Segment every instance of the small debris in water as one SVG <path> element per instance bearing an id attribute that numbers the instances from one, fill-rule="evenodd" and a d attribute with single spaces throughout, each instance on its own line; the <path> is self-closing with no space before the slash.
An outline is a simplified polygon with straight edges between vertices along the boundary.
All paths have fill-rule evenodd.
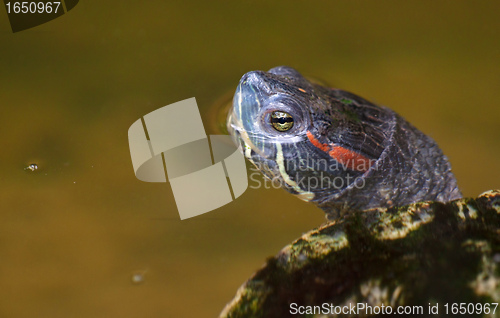
<path id="1" fill-rule="evenodd" d="M 147 271 L 148 270 L 140 270 L 142 271 L 137 271 L 132 274 L 132 278 L 131 279 L 133 284 L 139 285 L 140 284 L 144 283 L 145 279 L 145 275 Z"/>
<path id="2" fill-rule="evenodd" d="M 33 164 L 35 163 L 31 164 L 24 168 L 24 170 L 29 170 L 33 172 L 37 170 L 38 168 L 37 164 Z"/>

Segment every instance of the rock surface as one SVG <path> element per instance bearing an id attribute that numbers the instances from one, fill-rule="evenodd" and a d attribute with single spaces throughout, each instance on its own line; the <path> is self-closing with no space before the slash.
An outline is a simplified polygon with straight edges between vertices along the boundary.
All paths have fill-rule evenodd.
<path id="1" fill-rule="evenodd" d="M 500 303 L 500 190 L 487 191 L 475 199 L 459 199 L 445 204 L 437 202 L 422 202 L 398 208 L 374 209 L 352 213 L 342 220 L 326 224 L 305 234 L 273 257 L 238 290 L 236 296 L 224 309 L 219 317 L 337 317 L 335 313 L 344 310 L 342 317 L 372 316 L 369 310 L 362 310 L 362 306 L 372 306 L 372 314 L 385 306 L 384 317 L 389 313 L 387 306 L 391 307 L 393 316 L 400 307 L 406 310 L 422 310 L 421 316 L 438 317 L 452 314 L 453 304 L 458 303 L 455 309 L 460 311 L 459 303 L 470 304 L 466 317 L 477 316 L 500 317 L 500 307 L 493 314 L 494 303 Z"/>

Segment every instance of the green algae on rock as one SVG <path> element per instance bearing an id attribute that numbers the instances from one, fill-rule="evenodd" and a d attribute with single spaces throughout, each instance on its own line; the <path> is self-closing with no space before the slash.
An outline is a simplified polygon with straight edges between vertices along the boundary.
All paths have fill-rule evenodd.
<path id="1" fill-rule="evenodd" d="M 226 307 L 220 316 L 228 318 L 247 317 L 336 317 L 336 313 L 319 313 L 304 315 L 291 315 L 292 306 L 350 306 L 361 303 L 371 306 L 390 306 L 395 311 L 397 306 L 423 307 L 423 316 L 438 317 L 445 314 L 445 304 L 449 305 L 448 314 L 453 303 L 483 304 L 500 302 L 500 190 L 487 191 L 475 199 L 465 198 L 446 203 L 434 202 L 415 203 L 404 207 L 379 208 L 362 211 L 353 211 L 344 218 L 324 225 L 303 235 L 272 258 L 239 289 L 236 296 Z M 350 312 L 342 317 L 364 315 L 370 312 Z M 429 307 L 438 305 L 439 314 L 429 314 Z M 495 315 L 491 312 L 487 316 L 500 316 L 498 307 Z"/>

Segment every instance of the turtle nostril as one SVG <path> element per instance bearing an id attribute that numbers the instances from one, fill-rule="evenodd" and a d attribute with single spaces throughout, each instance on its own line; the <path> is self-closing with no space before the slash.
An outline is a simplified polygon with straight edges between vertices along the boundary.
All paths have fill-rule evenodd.
<path id="1" fill-rule="evenodd" d="M 240 83 L 241 84 L 246 84 L 254 86 L 258 86 L 259 84 L 263 82 L 263 78 L 265 75 L 265 73 L 261 71 L 252 71 L 247 73 L 241 78 Z"/>

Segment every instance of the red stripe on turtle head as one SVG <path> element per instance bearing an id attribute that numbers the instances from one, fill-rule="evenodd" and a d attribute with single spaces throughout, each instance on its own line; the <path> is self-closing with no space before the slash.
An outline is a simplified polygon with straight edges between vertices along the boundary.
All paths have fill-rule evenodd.
<path id="1" fill-rule="evenodd" d="M 307 136 L 310 142 L 316 147 L 322 151 L 326 152 L 331 157 L 349 169 L 362 172 L 365 172 L 369 170 L 372 164 L 372 160 L 356 152 L 340 146 L 333 144 L 325 144 L 318 141 L 310 131 L 307 131 Z"/>
<path id="2" fill-rule="evenodd" d="M 369 170 L 372 164 L 372 160 L 369 159 L 358 153 L 348 149 L 336 145 L 332 145 L 332 147 L 329 153 L 330 156 L 339 162 L 344 166 L 352 170 L 360 171 L 361 172 L 365 172 Z"/>
<path id="3" fill-rule="evenodd" d="M 330 146 L 327 144 L 323 144 L 318 141 L 310 131 L 306 131 L 308 132 L 306 133 L 309 140 L 314 146 L 321 150 L 325 152 L 327 152 L 330 150 Z"/>

